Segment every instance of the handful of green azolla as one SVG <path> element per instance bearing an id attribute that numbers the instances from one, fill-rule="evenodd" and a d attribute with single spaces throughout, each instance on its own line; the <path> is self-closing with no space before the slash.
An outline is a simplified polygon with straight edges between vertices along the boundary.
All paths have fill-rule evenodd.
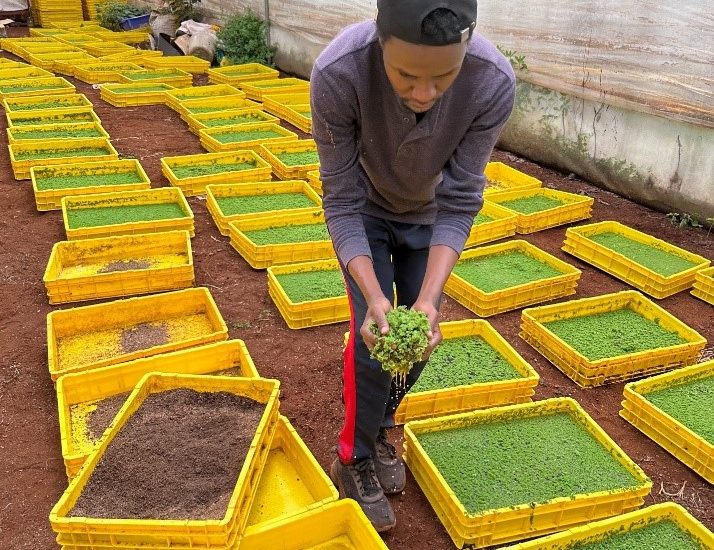
<path id="1" fill-rule="evenodd" d="M 406 377 L 415 362 L 420 361 L 428 345 L 428 339 L 427 334 L 430 329 L 428 318 L 424 312 L 408 309 L 404 306 L 400 306 L 385 314 L 389 325 L 389 332 L 385 335 L 380 335 L 376 324 L 370 325 L 370 330 L 377 338 L 376 343 L 371 352 L 371 357 L 381 363 L 383 370 L 390 372 L 398 384 L 405 385 Z"/>

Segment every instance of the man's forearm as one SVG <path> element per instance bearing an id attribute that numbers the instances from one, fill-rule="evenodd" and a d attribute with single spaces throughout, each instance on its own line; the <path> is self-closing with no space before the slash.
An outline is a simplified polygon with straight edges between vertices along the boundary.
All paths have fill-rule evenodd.
<path id="1" fill-rule="evenodd" d="M 372 261 L 368 256 L 361 255 L 355 257 L 348 263 L 347 268 L 349 272 L 359 287 L 368 305 L 374 303 L 377 299 L 385 297 L 383 293 L 376 275 Z"/>
<path id="2" fill-rule="evenodd" d="M 434 245 L 430 247 L 425 276 L 421 288 L 418 301 L 427 301 L 437 308 L 445 285 L 459 257 L 458 253 L 451 247 L 444 245 Z"/>

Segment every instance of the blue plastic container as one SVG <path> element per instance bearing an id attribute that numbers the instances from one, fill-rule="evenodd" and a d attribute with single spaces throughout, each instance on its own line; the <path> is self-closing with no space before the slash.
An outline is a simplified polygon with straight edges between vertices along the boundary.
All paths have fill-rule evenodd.
<path id="1" fill-rule="evenodd" d="M 123 30 L 132 30 L 141 28 L 149 25 L 150 14 L 124 19 L 120 23 L 120 25 Z"/>

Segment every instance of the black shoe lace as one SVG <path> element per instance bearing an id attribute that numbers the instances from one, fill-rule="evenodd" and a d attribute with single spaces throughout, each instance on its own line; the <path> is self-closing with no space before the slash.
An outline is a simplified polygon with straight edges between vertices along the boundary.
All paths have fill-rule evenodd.
<path id="1" fill-rule="evenodd" d="M 379 492 L 380 488 L 377 481 L 372 462 L 370 459 L 366 459 L 357 463 L 352 466 L 357 475 L 356 481 L 361 494 L 367 496 L 371 496 Z"/>
<path id="2" fill-rule="evenodd" d="M 385 433 L 380 431 L 376 441 L 376 449 L 378 457 L 387 459 L 391 460 L 396 458 L 396 448 L 391 444 L 388 441 Z"/>

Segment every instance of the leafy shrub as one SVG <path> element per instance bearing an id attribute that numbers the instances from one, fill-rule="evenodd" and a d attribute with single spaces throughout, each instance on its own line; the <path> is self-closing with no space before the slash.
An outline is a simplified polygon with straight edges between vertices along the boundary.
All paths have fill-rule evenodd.
<path id="1" fill-rule="evenodd" d="M 150 8 L 132 6 L 121 0 L 106 0 L 96 5 L 99 22 L 101 26 L 114 31 L 122 31 L 120 24 L 122 20 L 143 15 L 150 13 Z"/>
<path id="2" fill-rule="evenodd" d="M 272 64 L 272 57 L 275 51 L 267 44 L 267 26 L 266 22 L 250 10 L 246 10 L 245 12 L 232 16 L 219 31 L 218 36 L 226 57 L 234 64 L 251 63 L 255 62 L 268 65 Z"/>

